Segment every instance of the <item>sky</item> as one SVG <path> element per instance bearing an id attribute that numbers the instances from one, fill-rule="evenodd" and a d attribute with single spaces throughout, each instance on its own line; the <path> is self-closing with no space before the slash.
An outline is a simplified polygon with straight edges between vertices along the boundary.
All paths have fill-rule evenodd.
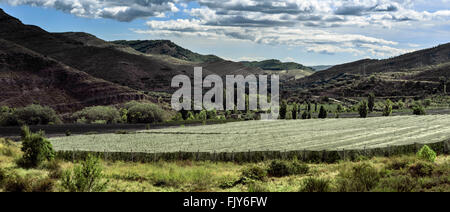
<path id="1" fill-rule="evenodd" d="M 276 59 L 286 62 L 295 62 L 310 66 L 317 65 L 334 65 L 367 58 L 382 59 L 450 42 L 450 0 L 0 0 L 0 6 L 4 11 L 28 24 L 36 25 L 50 32 L 80 31 L 90 33 L 104 40 L 147 40 L 164 39 L 171 40 L 181 46 L 202 54 L 213 54 L 233 61 Z"/>

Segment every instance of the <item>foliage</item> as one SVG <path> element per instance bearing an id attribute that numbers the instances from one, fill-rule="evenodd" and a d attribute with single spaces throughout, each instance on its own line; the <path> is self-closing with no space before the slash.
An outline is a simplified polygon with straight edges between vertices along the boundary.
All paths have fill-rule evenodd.
<path id="1" fill-rule="evenodd" d="M 31 133 L 27 126 L 22 126 L 22 146 L 21 150 L 23 151 L 23 155 L 19 162 L 21 166 L 29 168 L 30 167 L 36 167 L 42 164 L 42 162 L 47 161 L 53 160 L 55 153 L 53 149 L 52 145 L 44 136 L 44 132 L 40 131 L 39 133 Z"/>
<path id="2" fill-rule="evenodd" d="M 369 111 L 368 105 L 366 101 L 363 101 L 363 103 L 362 101 L 358 107 L 358 111 L 361 118 L 367 118 L 368 114 L 368 109 Z"/>
<path id="3" fill-rule="evenodd" d="M 57 124 L 61 123 L 61 120 L 53 109 L 49 107 L 33 104 L 23 108 L 13 109 L 6 107 L 2 107 L 0 111 L 0 125 L 5 126 L 33 125 L 40 125 Z"/>
<path id="4" fill-rule="evenodd" d="M 420 104 L 417 104 L 412 107 L 413 113 L 415 115 L 426 115 L 426 112 L 424 107 Z"/>
<path id="5" fill-rule="evenodd" d="M 245 180 L 250 180 L 265 181 L 267 177 L 267 172 L 265 168 L 255 165 L 251 166 L 246 168 L 242 170 L 242 178 Z"/>
<path id="6" fill-rule="evenodd" d="M 377 169 L 371 165 L 367 163 L 364 163 L 353 166 L 350 170 L 345 170 L 341 171 L 337 178 L 338 190 L 341 192 L 366 192 L 370 191 L 377 186 L 381 177 Z"/>
<path id="7" fill-rule="evenodd" d="M 130 123 L 151 123 L 162 122 L 166 119 L 164 110 L 162 109 L 157 105 L 150 103 L 142 103 L 134 101 L 126 104 L 125 107 L 128 111 L 128 115 L 127 115 L 129 124 Z"/>
<path id="8" fill-rule="evenodd" d="M 409 172 L 411 176 L 416 177 L 424 177 L 429 176 L 433 173 L 434 167 L 432 163 L 421 161 L 419 161 L 409 166 L 408 172 Z"/>
<path id="9" fill-rule="evenodd" d="M 375 103 L 375 95 L 372 93 L 370 93 L 368 97 L 368 104 L 367 104 L 369 112 L 373 112 L 374 111 Z"/>
<path id="10" fill-rule="evenodd" d="M 326 119 L 328 116 L 326 109 L 325 110 L 324 106 L 322 106 L 320 107 L 320 111 L 318 117 L 318 118 L 322 119 Z"/>
<path id="11" fill-rule="evenodd" d="M 435 151 L 430 148 L 429 146 L 425 145 L 417 152 L 417 157 L 420 159 L 431 162 L 435 162 L 436 158 L 437 155 Z"/>
<path id="12" fill-rule="evenodd" d="M 287 111 L 287 103 L 286 101 L 282 101 L 279 112 L 280 112 L 280 119 L 286 119 Z"/>
<path id="13" fill-rule="evenodd" d="M 102 171 L 102 167 L 100 166 L 99 159 L 90 155 L 86 159 L 86 160 L 81 163 L 81 166 L 75 166 L 73 171 L 67 171 L 63 173 L 62 182 L 62 186 L 67 190 L 71 192 L 100 192 L 104 190 L 107 186 L 107 182 L 102 182 L 102 178 L 103 176 Z"/>
<path id="14" fill-rule="evenodd" d="M 400 175 L 396 176 L 393 176 L 381 179 L 379 184 L 374 190 L 374 191 L 383 192 L 414 192 L 415 190 L 419 185 L 418 180 L 411 177 L 412 176 L 406 175 Z"/>
<path id="15" fill-rule="evenodd" d="M 387 99 L 384 106 L 383 112 L 383 116 L 390 116 L 392 113 L 393 108 L 392 106 L 393 104 L 391 100 Z"/>
<path id="16" fill-rule="evenodd" d="M 276 177 L 281 177 L 293 175 L 305 174 L 309 171 L 309 167 L 305 164 L 303 164 L 297 161 L 287 162 L 289 161 L 273 160 L 269 166 L 267 171 L 269 176 Z"/>
<path id="17" fill-rule="evenodd" d="M 292 119 L 296 120 L 298 117 L 298 115 L 299 107 L 297 103 L 294 103 L 292 109 Z"/>
<path id="18" fill-rule="evenodd" d="M 119 111 L 115 108 L 110 106 L 92 106 L 94 107 L 90 107 L 84 108 L 84 109 L 73 114 L 72 117 L 73 119 L 77 120 L 78 123 L 81 123 L 85 122 L 86 124 L 99 123 L 102 121 L 107 124 L 113 124 L 118 123 L 122 121 L 122 118 Z"/>
<path id="19" fill-rule="evenodd" d="M 310 177 L 307 177 L 303 182 L 304 185 L 300 191 L 301 192 L 329 192 L 331 191 L 331 187 L 330 184 L 331 184 L 330 180 L 326 179 Z"/>

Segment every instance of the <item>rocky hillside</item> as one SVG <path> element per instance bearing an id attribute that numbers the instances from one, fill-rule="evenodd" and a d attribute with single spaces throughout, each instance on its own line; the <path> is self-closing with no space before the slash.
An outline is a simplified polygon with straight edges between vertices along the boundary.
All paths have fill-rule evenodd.
<path id="1" fill-rule="evenodd" d="M 113 83 L 92 77 L 84 72 L 74 69 L 55 60 L 8 41 L 0 39 L 0 90 L 2 90 L 0 97 L 0 105 L 6 105 L 15 107 L 28 105 L 34 103 L 51 106 L 60 112 L 69 112 L 77 110 L 87 106 L 96 105 L 109 105 L 134 100 L 140 100 L 147 97 L 134 90 L 127 87 L 119 86 Z"/>

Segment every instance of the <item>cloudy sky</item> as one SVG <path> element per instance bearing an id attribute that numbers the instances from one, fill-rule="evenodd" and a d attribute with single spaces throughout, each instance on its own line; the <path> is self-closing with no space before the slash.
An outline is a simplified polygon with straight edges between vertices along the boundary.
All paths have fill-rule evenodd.
<path id="1" fill-rule="evenodd" d="M 365 58 L 385 58 L 424 48 L 450 42 L 450 0 L 274 0 L 60 0 L 0 0 L 0 7 L 8 13 L 21 19 L 24 23 L 38 25 L 46 30 L 54 32 L 71 31 L 82 31 L 91 33 L 105 40 L 132 39 L 169 39 L 182 46 L 203 54 L 214 54 L 230 60 L 259 60 L 275 58 L 284 61 L 293 61 L 308 65 L 338 64 Z"/>

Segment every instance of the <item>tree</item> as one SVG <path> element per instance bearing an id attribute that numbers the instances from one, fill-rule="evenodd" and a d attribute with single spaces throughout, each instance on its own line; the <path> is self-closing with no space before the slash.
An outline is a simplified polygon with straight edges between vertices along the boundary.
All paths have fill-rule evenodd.
<path id="1" fill-rule="evenodd" d="M 318 118 L 322 119 L 326 119 L 328 115 L 326 110 L 324 106 L 322 106 L 321 105 L 319 114 Z"/>
<path id="2" fill-rule="evenodd" d="M 393 103 L 391 100 L 387 99 L 384 106 L 383 112 L 383 116 L 390 116 L 392 114 L 393 106 L 392 107 Z"/>
<path id="3" fill-rule="evenodd" d="M 63 187 L 70 192 L 100 192 L 104 190 L 107 186 L 107 182 L 102 182 L 101 180 L 103 176 L 102 172 L 102 168 L 100 165 L 99 159 L 90 155 L 89 154 L 85 161 L 82 162 L 81 166 L 75 166 L 73 171 L 67 171 L 63 173 L 62 182 Z"/>
<path id="4" fill-rule="evenodd" d="M 18 124 L 23 125 L 43 125 L 52 124 L 50 123 L 56 124 L 61 123 L 61 120 L 53 109 L 49 107 L 33 104 L 26 107 L 17 109 L 14 113 L 14 117 L 18 118 L 17 119 Z"/>
<path id="5" fill-rule="evenodd" d="M 426 115 L 426 113 L 425 109 L 421 104 L 417 103 L 416 102 L 416 106 L 415 104 L 412 109 L 413 109 L 413 114 L 416 115 Z"/>
<path id="6" fill-rule="evenodd" d="M 370 93 L 368 97 L 368 106 L 369 112 L 373 112 L 374 111 L 375 103 L 375 95 L 372 93 Z"/>
<path id="7" fill-rule="evenodd" d="M 297 103 L 295 103 L 293 104 L 292 115 L 292 119 L 295 119 L 293 120 L 297 119 L 298 115 L 298 113 L 299 107 Z"/>
<path id="8" fill-rule="evenodd" d="M 358 108 L 359 113 L 361 118 L 367 118 L 368 114 L 368 105 L 366 101 L 362 101 L 364 102 L 361 102 Z"/>
<path id="9" fill-rule="evenodd" d="M 284 101 L 281 103 L 280 112 L 280 119 L 286 119 L 287 111 L 287 103 L 288 102 Z"/>
<path id="10" fill-rule="evenodd" d="M 49 161 L 53 159 L 55 155 L 52 145 L 45 137 L 43 130 L 38 133 L 32 133 L 28 127 L 23 125 L 21 133 L 22 143 L 22 147 L 21 149 L 23 153 L 23 157 L 19 160 L 19 164 L 25 167 L 30 168 L 34 168 L 39 166 L 45 161 Z"/>

